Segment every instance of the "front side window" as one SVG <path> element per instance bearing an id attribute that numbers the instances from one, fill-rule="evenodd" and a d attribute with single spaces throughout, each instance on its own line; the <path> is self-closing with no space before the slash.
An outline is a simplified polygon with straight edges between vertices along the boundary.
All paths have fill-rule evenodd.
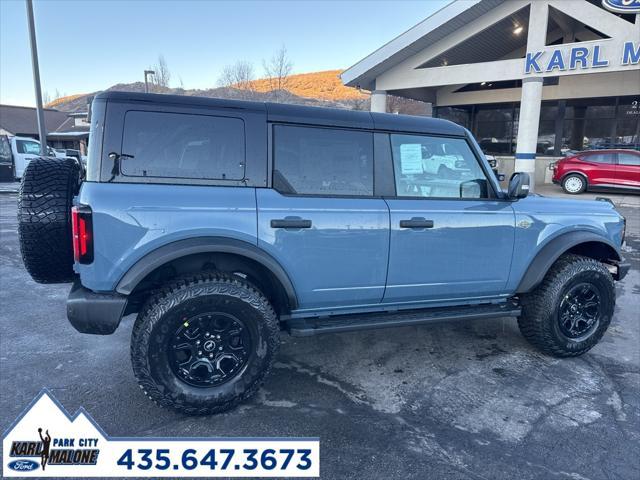
<path id="1" fill-rule="evenodd" d="M 315 195 L 373 196 L 373 137 L 371 133 L 336 129 L 274 125 L 274 187 L 279 191 L 285 193 Z"/>
<path id="2" fill-rule="evenodd" d="M 122 150 L 121 172 L 127 176 L 228 180 L 240 180 L 244 178 L 245 166 L 245 146 L 244 123 L 241 119 L 235 118 L 185 114 L 133 111 L 128 111 L 125 116 Z"/>
<path id="3" fill-rule="evenodd" d="M 488 181 L 469 145 L 464 139 L 392 134 L 391 138 L 397 197 L 450 198 L 488 198 Z"/>
<path id="4" fill-rule="evenodd" d="M 636 155 L 631 153 L 618 153 L 618 162 L 620 165 L 635 166 L 640 166 L 640 155 Z"/>
<path id="5" fill-rule="evenodd" d="M 16 145 L 18 153 L 23 154 L 31 154 L 40 155 L 40 145 L 38 142 L 21 140 L 17 140 Z"/>

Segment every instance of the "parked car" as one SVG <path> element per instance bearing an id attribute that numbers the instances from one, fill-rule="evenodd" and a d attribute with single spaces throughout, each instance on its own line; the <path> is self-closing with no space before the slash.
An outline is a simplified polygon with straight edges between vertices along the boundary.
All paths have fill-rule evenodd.
<path id="1" fill-rule="evenodd" d="M 19 233 L 23 262 L 34 280 L 43 283 L 74 282 L 67 301 L 67 318 L 79 332 L 107 335 L 115 332 L 124 316 L 137 313 L 130 343 L 133 369 L 143 393 L 160 405 L 191 414 L 205 414 L 225 411 L 254 394 L 274 363 L 280 329 L 299 336 L 461 319 L 516 316 L 523 335 L 542 352 L 564 358 L 584 354 L 602 338 L 614 314 L 615 281 L 623 278 L 630 267 L 621 254 L 626 222 L 611 202 L 577 201 L 529 196 L 529 175 L 515 172 L 504 192 L 469 130 L 442 119 L 180 96 L 109 92 L 94 97 L 86 182 L 78 184 L 78 163 L 71 160 L 36 159 L 27 167 L 19 200 Z"/>
<path id="2" fill-rule="evenodd" d="M 577 194 L 582 193 L 588 189 L 592 190 L 605 188 L 610 189 L 626 189 L 640 191 L 640 152 L 633 150 L 595 150 L 576 153 L 548 166 L 553 172 L 553 183 L 560 184 L 565 192 L 571 194 Z"/>
<path id="3" fill-rule="evenodd" d="M 10 147 L 13 158 L 15 179 L 19 180 L 22 178 L 24 170 L 30 161 L 40 156 L 40 141 L 27 137 L 22 137 L 14 136 L 9 138 Z M 52 148 L 47 146 L 48 156 L 56 158 L 65 158 L 66 154 L 58 152 Z"/>

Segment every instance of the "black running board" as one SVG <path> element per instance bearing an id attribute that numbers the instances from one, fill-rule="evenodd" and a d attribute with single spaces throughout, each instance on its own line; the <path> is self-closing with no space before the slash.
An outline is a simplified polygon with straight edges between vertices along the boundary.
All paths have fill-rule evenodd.
<path id="1" fill-rule="evenodd" d="M 425 309 L 418 311 L 414 310 L 401 312 L 390 312 L 356 315 L 346 315 L 326 317 L 288 320 L 287 325 L 289 333 L 293 336 L 311 336 L 326 333 L 331 333 L 414 325 L 469 319 L 479 319 L 509 316 L 520 316 L 521 308 L 508 302 L 504 304 L 494 304 Z"/>

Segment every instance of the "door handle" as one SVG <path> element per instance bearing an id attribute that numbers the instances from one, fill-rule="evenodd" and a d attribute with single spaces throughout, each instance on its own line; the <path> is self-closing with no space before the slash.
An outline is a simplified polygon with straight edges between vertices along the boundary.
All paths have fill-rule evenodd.
<path id="1" fill-rule="evenodd" d="M 282 219 L 271 219 L 270 224 L 271 228 L 296 229 L 300 229 L 311 228 L 312 224 L 311 220 L 299 218 L 286 218 Z"/>
<path id="2" fill-rule="evenodd" d="M 434 224 L 433 220 L 427 220 L 422 217 L 414 217 L 408 220 L 400 220 L 400 228 L 420 229 L 433 228 Z"/>

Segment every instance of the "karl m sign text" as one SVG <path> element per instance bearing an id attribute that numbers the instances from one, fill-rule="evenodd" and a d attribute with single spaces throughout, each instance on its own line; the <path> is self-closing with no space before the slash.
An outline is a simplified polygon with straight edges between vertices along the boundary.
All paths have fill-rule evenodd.
<path id="1" fill-rule="evenodd" d="M 606 58 L 600 44 L 596 44 L 589 46 L 574 47 L 570 49 L 556 49 L 527 53 L 525 61 L 525 74 L 535 74 L 548 73 L 556 71 L 561 72 L 571 70 L 588 70 L 607 67 L 613 62 L 619 62 L 623 66 L 639 65 L 640 61 L 640 43 L 629 41 L 622 44 L 622 50 L 616 58 Z"/>

